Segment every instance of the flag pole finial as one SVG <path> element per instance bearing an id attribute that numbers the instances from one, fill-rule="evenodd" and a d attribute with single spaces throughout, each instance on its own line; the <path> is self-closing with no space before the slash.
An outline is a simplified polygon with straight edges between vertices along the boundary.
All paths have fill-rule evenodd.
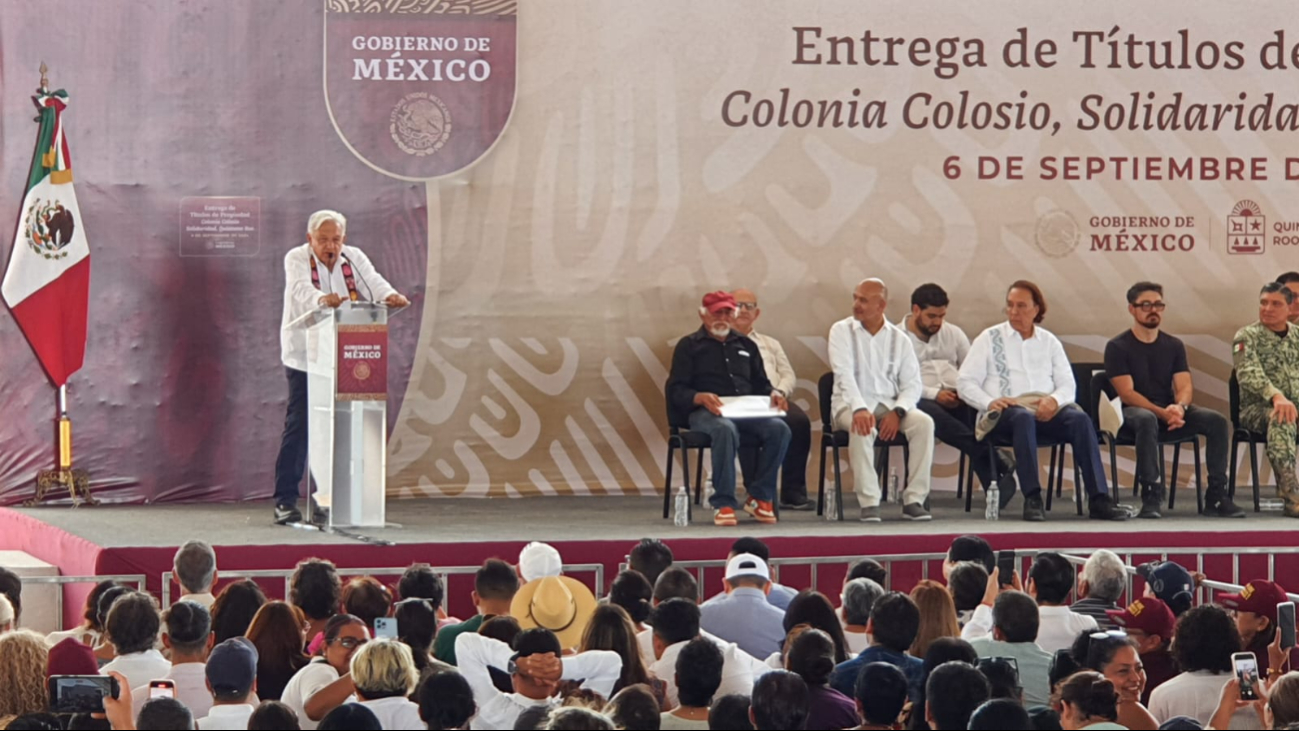
<path id="1" fill-rule="evenodd" d="M 47 75 L 48 69 L 47 65 L 42 60 L 39 70 L 41 75 L 40 82 L 41 89 L 47 89 L 49 84 Z"/>

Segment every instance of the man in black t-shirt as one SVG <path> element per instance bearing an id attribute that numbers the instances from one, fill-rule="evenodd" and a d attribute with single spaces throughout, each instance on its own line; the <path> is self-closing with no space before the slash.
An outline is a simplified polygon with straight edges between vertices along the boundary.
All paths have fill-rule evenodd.
<path id="1" fill-rule="evenodd" d="M 1138 518 L 1159 518 L 1164 491 L 1159 464 L 1162 459 L 1157 437 L 1166 433 L 1205 435 L 1209 486 L 1205 496 L 1203 514 L 1212 517 L 1244 517 L 1244 512 L 1232 502 L 1227 493 L 1227 467 L 1229 451 L 1230 429 L 1227 419 L 1216 411 L 1192 405 L 1193 388 L 1184 344 L 1177 338 L 1159 331 L 1165 304 L 1161 285 L 1151 282 L 1138 282 L 1127 291 L 1128 308 L 1135 326 L 1107 342 L 1104 359 L 1106 373 L 1123 404 L 1124 425 L 1119 433 L 1134 439 L 1137 451 L 1136 469 L 1142 497 L 1142 508 Z"/>

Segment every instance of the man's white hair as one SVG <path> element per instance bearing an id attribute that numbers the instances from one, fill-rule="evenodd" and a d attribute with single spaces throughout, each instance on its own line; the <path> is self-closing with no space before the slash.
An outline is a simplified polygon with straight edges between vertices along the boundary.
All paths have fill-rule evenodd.
<path id="1" fill-rule="evenodd" d="M 1097 550 L 1091 554 L 1083 566 L 1080 579 L 1089 585 L 1088 596 L 1112 602 L 1116 602 L 1123 592 L 1126 585 L 1126 574 L 1125 567 L 1119 556 L 1109 550 Z"/>
<path id="2" fill-rule="evenodd" d="M 346 235 L 346 217 L 342 214 L 336 211 L 325 209 L 314 213 L 309 217 L 307 229 L 309 234 L 314 235 L 325 222 L 332 221 L 338 226 L 340 234 Z"/>

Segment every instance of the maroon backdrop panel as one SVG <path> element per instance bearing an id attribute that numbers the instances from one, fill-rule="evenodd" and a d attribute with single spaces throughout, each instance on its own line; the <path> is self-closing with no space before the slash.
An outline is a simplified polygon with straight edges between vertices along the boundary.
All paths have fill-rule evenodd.
<path id="1" fill-rule="evenodd" d="M 419 331 L 426 266 L 427 216 L 423 186 L 384 177 L 355 158 L 334 132 L 322 94 L 321 3 L 229 0 L 176 3 L 172 0 L 50 0 L 37 4 L 11 4 L 0 15 L 0 145 L 5 163 L 0 179 L 0 261 L 6 262 L 36 133 L 30 97 L 38 81 L 40 62 L 49 64 L 51 86 L 67 89 L 72 99 L 65 120 L 92 261 L 90 330 L 85 367 L 69 383 L 77 466 L 88 469 L 100 498 L 121 502 L 269 500 L 287 390 L 278 348 L 286 250 L 305 241 L 306 218 L 317 208 L 335 208 L 349 216 L 348 243 L 363 248 L 390 282 L 416 303 L 391 329 L 389 416 L 396 418 Z M 35 472 L 54 464 L 54 393 L 8 311 L 0 311 L 0 504 L 14 504 L 31 494 Z M 257 234 L 226 250 L 181 251 L 182 198 L 236 196 L 261 199 Z"/>

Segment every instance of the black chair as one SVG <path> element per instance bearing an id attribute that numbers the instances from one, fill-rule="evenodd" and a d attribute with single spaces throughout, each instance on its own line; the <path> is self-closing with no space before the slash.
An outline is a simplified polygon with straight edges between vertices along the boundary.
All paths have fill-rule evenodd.
<path id="1" fill-rule="evenodd" d="M 1229 474 L 1229 495 L 1234 497 L 1237 480 L 1237 455 L 1239 445 L 1243 442 L 1248 444 L 1251 470 L 1254 507 L 1254 512 L 1261 512 L 1260 500 L 1259 467 L 1257 448 L 1258 443 L 1266 444 L 1266 433 L 1253 432 L 1240 423 L 1240 390 L 1236 372 L 1233 367 L 1229 380 L 1229 401 L 1230 417 L 1233 427 Z"/>
<path id="2" fill-rule="evenodd" d="M 1159 468 L 1161 480 L 1169 489 L 1168 508 L 1174 509 L 1181 446 L 1185 444 L 1191 445 L 1194 457 L 1197 513 L 1203 511 L 1203 483 L 1201 469 L 1200 439 L 1195 435 L 1180 435 L 1175 431 L 1161 430 L 1157 442 L 1159 446 Z M 1098 426 L 1099 394 L 1103 392 L 1110 400 L 1117 395 L 1106 373 L 1099 371 L 1091 376 L 1091 398 L 1087 404 L 1089 415 Z M 1111 481 L 1117 495 L 1119 483 L 1116 452 L 1118 446 L 1135 447 L 1135 439 L 1125 435 L 1111 435 L 1107 432 L 1100 432 L 1101 443 L 1109 446 Z M 1166 477 L 1164 447 L 1170 445 L 1174 447 L 1170 481 Z M 1140 488 L 1139 481 L 1134 473 L 1133 496 L 1139 495 Z"/>
<path id="3" fill-rule="evenodd" d="M 684 476 L 684 485 L 689 493 L 690 485 L 690 450 L 697 450 L 696 463 L 696 472 L 693 505 L 702 505 L 703 467 L 704 451 L 712 448 L 710 436 L 704 433 L 690 430 L 688 423 L 682 423 L 669 404 L 667 410 L 669 429 L 667 462 L 665 478 L 663 518 L 670 518 L 673 497 L 672 481 L 675 452 L 680 449 L 682 453 L 682 468 Z M 779 498 L 772 502 L 776 517 L 780 516 Z M 754 448 L 742 445 L 740 451 Z M 689 516 L 693 521 L 692 510 Z"/>
<path id="4" fill-rule="evenodd" d="M 684 475 L 684 485 L 689 493 L 690 487 L 690 450 L 697 450 L 696 476 L 694 502 L 700 505 L 702 496 L 703 451 L 711 448 L 711 438 L 707 434 L 689 430 L 688 424 L 680 424 L 669 403 L 667 408 L 669 425 L 667 463 L 665 475 L 663 518 L 670 518 L 674 492 L 672 488 L 673 467 L 676 450 L 680 449 L 682 453 L 682 468 Z"/>
<path id="5" fill-rule="evenodd" d="M 849 432 L 833 428 L 832 397 L 834 381 L 834 372 L 827 372 L 819 379 L 818 386 L 819 403 L 822 419 L 822 431 L 817 516 L 824 514 L 826 492 L 827 450 L 833 453 L 834 487 L 836 498 L 836 519 L 843 521 L 843 502 L 841 472 L 839 451 L 848 447 L 850 437 Z M 887 498 L 888 483 L 884 478 L 889 472 L 889 453 L 892 447 L 898 446 L 902 448 L 905 467 L 903 486 L 909 481 L 909 443 L 900 432 L 894 439 L 887 442 L 876 439 L 876 471 L 880 478 L 882 495 Z"/>

